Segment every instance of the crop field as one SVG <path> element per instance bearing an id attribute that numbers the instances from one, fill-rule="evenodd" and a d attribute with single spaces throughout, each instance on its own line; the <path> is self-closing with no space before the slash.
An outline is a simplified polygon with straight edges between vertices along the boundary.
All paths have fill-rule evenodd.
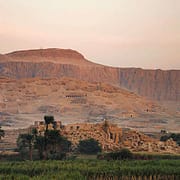
<path id="1" fill-rule="evenodd" d="M 0 162 L 0 179 L 3 180 L 30 180 L 28 179 L 37 180 L 43 179 L 52 180 L 60 179 L 65 180 L 92 180 L 90 179 L 97 180 L 180 180 L 180 160 L 156 160 L 148 161 L 144 160 L 134 161 L 135 160 L 127 161 L 121 161 L 87 160 L 68 160 L 64 161 L 32 161 L 10 162 Z"/>

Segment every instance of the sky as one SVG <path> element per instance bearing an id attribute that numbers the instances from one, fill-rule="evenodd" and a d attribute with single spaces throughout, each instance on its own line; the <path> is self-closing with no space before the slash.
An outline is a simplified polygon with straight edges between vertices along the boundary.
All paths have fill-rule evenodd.
<path id="1" fill-rule="evenodd" d="M 180 69 L 180 0 L 32 0 L 28 1 L 22 0 L 0 0 L 0 52 L 1 54 L 17 50 L 28 49 L 51 48 L 73 49 L 78 51 L 83 54 L 86 58 L 94 62 L 112 66 L 125 67 L 138 67 L 148 69 Z"/>

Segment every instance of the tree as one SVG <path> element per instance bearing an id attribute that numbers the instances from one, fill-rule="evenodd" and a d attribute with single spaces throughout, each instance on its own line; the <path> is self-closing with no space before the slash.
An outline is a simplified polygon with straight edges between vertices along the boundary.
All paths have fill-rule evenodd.
<path id="1" fill-rule="evenodd" d="M 167 135 L 161 136 L 160 141 L 166 141 L 171 138 L 180 146 L 180 133 L 174 134 L 176 133 L 172 133 Z"/>
<path id="2" fill-rule="evenodd" d="M 131 151 L 128 149 L 124 148 L 122 149 L 118 152 L 117 153 L 117 159 L 120 160 L 128 159 L 132 159 L 133 155 Z"/>
<path id="3" fill-rule="evenodd" d="M 24 153 L 25 154 L 27 148 L 29 152 L 29 159 L 32 160 L 32 156 L 33 142 L 34 138 L 33 140 L 33 135 L 31 134 L 20 134 L 17 140 L 17 145 L 19 150 L 23 157 Z"/>
<path id="4" fill-rule="evenodd" d="M 35 140 L 38 134 L 38 130 L 35 128 L 33 128 L 31 132 L 34 138 Z"/>
<path id="5" fill-rule="evenodd" d="M 101 146 L 100 146 L 98 141 L 92 138 L 89 139 L 84 140 L 80 140 L 79 142 L 78 147 L 79 152 L 85 154 L 97 154 L 97 153 L 102 151 Z"/>
<path id="6" fill-rule="evenodd" d="M 42 159 L 44 156 L 44 159 L 51 158 L 53 159 L 60 158 L 62 153 L 65 154 L 67 153 L 71 146 L 71 142 L 61 135 L 59 130 L 56 130 L 57 126 L 57 124 L 53 116 L 44 116 L 45 125 L 46 125 L 44 136 L 36 136 L 35 148 L 38 149 L 40 159 Z M 49 130 L 49 124 L 52 124 L 52 128 L 54 129 Z M 34 129 L 34 134 L 36 135 L 36 132 Z"/>
<path id="7" fill-rule="evenodd" d="M 60 143 L 61 147 L 60 145 L 60 150 L 65 153 L 70 151 L 71 145 L 72 145 L 71 141 L 69 141 L 66 137 L 62 136 L 61 137 L 61 145 Z"/>
<path id="8" fill-rule="evenodd" d="M 41 159 L 43 159 L 43 155 L 45 144 L 45 137 L 43 136 L 36 136 L 35 143 L 34 141 L 34 146 L 38 151 L 40 160 Z"/>
<path id="9" fill-rule="evenodd" d="M 49 130 L 48 129 L 48 125 L 50 124 L 53 124 L 54 122 L 54 116 L 44 116 L 44 120 L 46 125 L 46 130 L 45 131 Z"/>
<path id="10" fill-rule="evenodd" d="M 133 153 L 128 149 L 124 148 L 118 151 L 116 151 L 105 153 L 99 154 L 97 158 L 103 160 L 127 160 L 132 159 L 134 158 Z"/>
<path id="11" fill-rule="evenodd" d="M 5 136 L 5 132 L 1 127 L 0 125 L 0 141 L 2 138 L 3 137 Z"/>
<path id="12" fill-rule="evenodd" d="M 163 135 L 165 136 L 161 136 L 160 141 L 166 141 L 170 138 L 169 137 L 168 135 Z"/>
<path id="13" fill-rule="evenodd" d="M 28 150 L 29 154 L 30 160 L 32 159 L 32 155 L 33 147 L 38 150 L 40 160 L 41 159 L 45 159 L 49 158 L 56 159 L 56 158 L 60 159 L 62 158 L 62 154 L 66 156 L 66 152 L 68 152 L 71 146 L 71 142 L 61 135 L 59 130 L 56 130 L 56 124 L 53 116 L 44 116 L 45 123 L 46 127 L 45 129 L 44 136 L 38 135 L 38 132 L 36 128 L 33 128 L 31 132 L 31 134 L 20 134 L 18 138 L 17 143 L 20 153 L 22 156 L 26 155 Z M 48 127 L 49 124 L 52 124 L 53 129 L 49 130 Z"/>
<path id="14" fill-rule="evenodd" d="M 58 130 L 48 130 L 47 135 L 47 152 L 48 158 L 53 159 L 61 159 L 65 157 L 67 152 L 68 152 L 71 146 L 71 142 L 66 139 L 66 138 L 62 136 Z"/>
<path id="15" fill-rule="evenodd" d="M 52 152 L 56 153 L 57 149 L 57 147 L 60 143 L 62 139 L 61 135 L 60 137 L 60 132 L 57 130 L 49 130 L 47 133 L 47 145 L 48 145 L 51 152 L 54 153 Z"/>
<path id="16" fill-rule="evenodd" d="M 174 134 L 176 133 L 172 133 L 170 137 L 171 138 L 175 141 L 176 141 L 176 142 L 180 147 L 180 133 Z"/>
<path id="17" fill-rule="evenodd" d="M 45 137 L 44 149 L 45 151 L 44 157 L 46 160 L 47 156 L 47 140 L 48 126 L 49 124 L 53 124 L 54 122 L 54 116 L 44 116 L 45 126 L 46 124 L 45 135 L 44 133 Z"/>

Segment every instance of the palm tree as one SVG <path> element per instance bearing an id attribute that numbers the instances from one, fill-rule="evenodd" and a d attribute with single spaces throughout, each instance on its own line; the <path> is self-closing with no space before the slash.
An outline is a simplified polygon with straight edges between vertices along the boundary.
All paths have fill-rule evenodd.
<path id="1" fill-rule="evenodd" d="M 32 134 L 28 134 L 27 133 L 26 138 L 29 148 L 29 155 L 31 161 L 32 159 L 32 155 L 33 143 L 33 139 L 34 139 Z"/>
<path id="2" fill-rule="evenodd" d="M 37 136 L 36 139 L 35 144 L 35 148 L 37 148 L 39 153 L 39 158 L 42 159 L 43 159 L 43 154 L 45 147 L 45 137 L 43 136 Z"/>
<path id="3" fill-rule="evenodd" d="M 56 156 L 56 158 L 60 158 L 61 160 L 63 154 L 63 156 L 67 153 L 65 152 L 69 152 L 71 146 L 71 142 L 66 139 L 66 138 L 61 135 L 60 134 L 59 130 L 49 130 L 47 133 L 47 142 L 48 150 L 50 153 L 50 157 L 54 159 Z"/>
<path id="4" fill-rule="evenodd" d="M 45 131 L 49 130 L 48 129 L 48 125 L 50 124 L 53 124 L 54 122 L 54 116 L 44 116 L 45 126 L 46 124 L 46 130 Z"/>
<path id="5" fill-rule="evenodd" d="M 1 139 L 1 138 L 5 136 L 5 133 L 3 129 L 2 130 L 0 125 L 0 141 Z"/>
<path id="6" fill-rule="evenodd" d="M 17 143 L 19 149 L 22 153 L 24 152 L 26 148 L 28 148 L 29 154 L 29 159 L 32 160 L 32 155 L 33 145 L 33 141 L 34 139 L 32 134 L 20 134 L 18 138 Z"/>
<path id="7" fill-rule="evenodd" d="M 44 133 L 45 137 L 44 135 L 45 141 L 44 148 L 45 152 L 44 157 L 46 160 L 47 156 L 47 141 L 48 127 L 49 124 L 53 124 L 54 122 L 54 116 L 44 116 L 45 126 L 46 124 L 45 135 Z"/>
<path id="8" fill-rule="evenodd" d="M 53 129 L 56 130 L 57 128 L 57 122 L 55 120 L 53 123 Z"/>
<path id="9" fill-rule="evenodd" d="M 38 130 L 35 128 L 34 127 L 31 131 L 31 135 L 32 134 L 34 139 L 36 139 L 38 135 Z"/>

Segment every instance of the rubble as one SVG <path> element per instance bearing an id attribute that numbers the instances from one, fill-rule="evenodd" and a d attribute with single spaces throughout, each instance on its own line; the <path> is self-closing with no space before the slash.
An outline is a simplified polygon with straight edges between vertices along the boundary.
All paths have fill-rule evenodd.
<path id="1" fill-rule="evenodd" d="M 104 122 L 100 123 L 93 124 L 89 123 L 79 123 L 63 125 L 60 121 L 57 121 L 56 125 L 56 129 L 60 131 L 61 134 L 69 139 L 72 143 L 75 148 L 78 145 L 79 141 L 91 138 L 98 140 L 101 145 L 103 150 L 106 151 L 113 151 L 118 150 L 122 148 L 127 148 L 134 152 L 144 152 L 167 153 L 180 153 L 180 149 L 178 145 L 171 139 L 167 140 L 166 142 L 162 142 L 156 139 L 154 139 L 135 130 L 125 129 L 123 129 L 114 124 L 112 124 L 105 120 Z M 45 129 L 45 125 L 43 121 L 41 122 L 37 122 L 35 123 L 35 127 L 37 128 L 39 133 L 41 134 L 43 133 Z M 51 129 L 54 127 L 50 124 L 49 127 Z"/>

